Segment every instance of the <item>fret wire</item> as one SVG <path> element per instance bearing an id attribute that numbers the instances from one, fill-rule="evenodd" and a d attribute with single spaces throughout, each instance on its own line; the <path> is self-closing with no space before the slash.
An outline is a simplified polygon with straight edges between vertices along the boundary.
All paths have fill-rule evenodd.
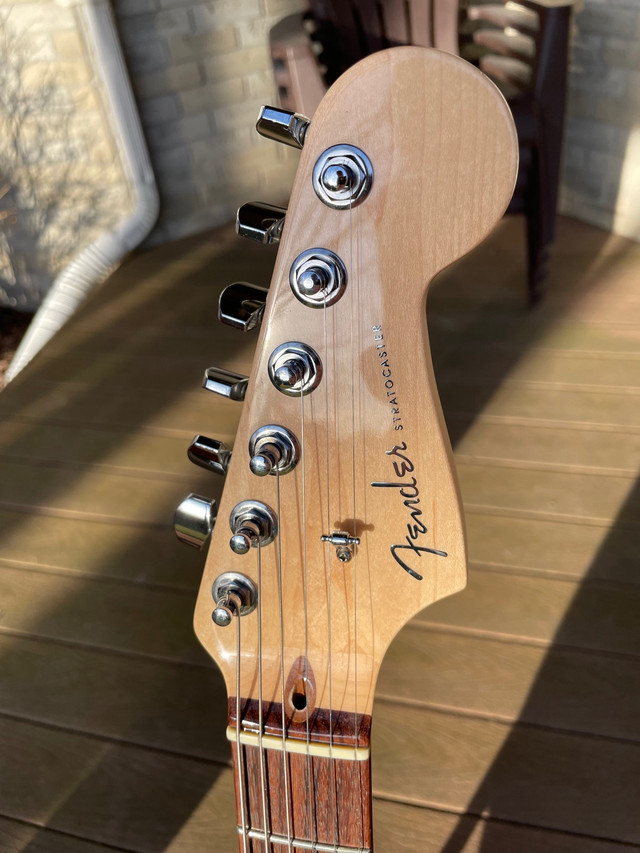
<path id="1" fill-rule="evenodd" d="M 283 601 L 282 566 L 281 535 L 279 525 L 277 537 L 277 562 L 280 629 L 281 695 L 281 715 L 283 766 L 287 835 L 289 853 L 292 853 L 290 815 L 290 805 L 288 779 L 288 760 L 286 748 L 285 713 L 285 680 L 284 657 L 284 624 Z M 279 469 L 276 465 L 277 518 L 281 519 L 281 499 Z"/>
<path id="2" fill-rule="evenodd" d="M 292 843 L 295 848 L 306 850 L 314 851 L 314 853 L 372 853 L 371 848 L 367 847 L 355 847 L 343 845 L 337 845 L 294 838 Z M 271 833 L 268 838 L 272 844 L 284 844 L 288 841 L 285 837 Z M 250 838 L 257 840 L 263 840 L 264 834 L 261 830 L 250 829 L 248 833 Z"/>
<path id="3" fill-rule="evenodd" d="M 270 823 L 268 819 L 268 808 L 266 779 L 265 756 L 262 746 L 263 730 L 263 683 L 262 660 L 262 611 L 261 604 L 262 592 L 261 545 L 258 538 L 257 549 L 257 567 L 258 601 L 257 605 L 258 613 L 258 624 L 257 628 L 258 640 L 258 690 L 259 694 L 258 709 L 258 724 L 259 758 L 260 770 L 264 836 L 264 845 L 266 853 L 270 853 L 268 839 L 271 833 Z"/>

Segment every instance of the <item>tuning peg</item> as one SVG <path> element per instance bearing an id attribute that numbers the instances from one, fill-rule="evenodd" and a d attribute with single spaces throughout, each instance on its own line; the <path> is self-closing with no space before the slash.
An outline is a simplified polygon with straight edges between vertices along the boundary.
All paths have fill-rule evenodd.
<path id="1" fill-rule="evenodd" d="M 248 377 L 221 368 L 211 367 L 206 370 L 203 381 L 203 388 L 224 397 L 237 401 L 243 401 L 245 397 L 248 381 Z"/>
<path id="2" fill-rule="evenodd" d="M 220 295 L 218 310 L 218 318 L 222 323 L 247 332 L 261 324 L 266 301 L 267 289 L 245 282 L 236 282 L 225 288 Z"/>
<path id="3" fill-rule="evenodd" d="M 246 554 L 253 547 L 263 547 L 273 542 L 277 534 L 278 528 L 277 514 L 268 505 L 256 500 L 245 500 L 236 505 L 231 513 L 229 522 L 233 535 L 230 541 L 231 550 L 240 555 Z"/>
<path id="4" fill-rule="evenodd" d="M 255 240 L 266 245 L 274 244 L 279 242 L 284 224 L 287 209 L 259 202 L 251 202 L 243 205 L 237 210 L 236 230 L 238 234 Z"/>
<path id="5" fill-rule="evenodd" d="M 212 594 L 215 604 L 215 608 L 212 614 L 212 618 L 215 624 L 220 627 L 228 626 L 234 616 L 239 617 L 250 613 L 257 607 L 258 591 L 253 581 L 248 577 L 237 572 L 224 572 L 214 582 L 212 588 Z"/>
<path id="6" fill-rule="evenodd" d="M 210 537 L 216 518 L 216 501 L 206 497 L 191 493 L 177 507 L 174 517 L 174 529 L 179 540 L 186 544 L 196 548 L 201 549 Z"/>
<path id="7" fill-rule="evenodd" d="M 188 458 L 194 463 L 206 469 L 222 475 L 226 475 L 231 456 L 231 451 L 228 447 L 218 440 L 202 435 L 196 435 L 188 449 Z"/>
<path id="8" fill-rule="evenodd" d="M 289 111 L 269 106 L 263 106 L 256 124 L 256 128 L 259 134 L 267 138 L 301 149 L 304 143 L 307 130 L 311 120 L 303 115 Z"/>
<path id="9" fill-rule="evenodd" d="M 249 443 L 250 469 L 256 476 L 262 477 L 272 474 L 284 475 L 294 469 L 300 457 L 300 445 L 295 435 L 285 427 L 273 423 L 259 428 L 252 435 Z"/>

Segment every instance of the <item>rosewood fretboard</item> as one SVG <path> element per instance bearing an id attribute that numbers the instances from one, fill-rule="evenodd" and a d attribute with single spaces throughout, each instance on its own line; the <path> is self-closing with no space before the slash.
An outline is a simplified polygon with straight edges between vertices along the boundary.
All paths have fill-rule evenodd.
<path id="1" fill-rule="evenodd" d="M 371 788 L 369 745 L 371 719 L 366 716 L 316 710 L 309 716 L 308 737 L 306 715 L 297 714 L 298 719 L 285 719 L 284 745 L 283 740 L 281 705 L 263 702 L 263 731 L 261 744 L 258 737 L 258 707 L 255 701 L 242 702 L 239 756 L 236 729 L 235 699 L 230 699 L 228 736 L 231 743 L 235 776 L 239 853 L 284 853 L 311 850 L 321 853 L 359 853 L 372 851 Z"/>

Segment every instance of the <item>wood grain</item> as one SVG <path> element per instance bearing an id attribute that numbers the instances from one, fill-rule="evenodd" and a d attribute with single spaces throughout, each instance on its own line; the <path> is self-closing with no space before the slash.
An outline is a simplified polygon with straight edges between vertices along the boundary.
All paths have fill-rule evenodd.
<path id="1" fill-rule="evenodd" d="M 379 679 L 374 729 L 379 798 L 373 797 L 376 853 L 602 853 L 640 852 L 640 844 L 620 841 L 637 815 L 637 781 L 627 740 L 637 741 L 637 600 L 637 532 L 613 522 L 551 521 L 467 511 L 472 583 L 464 594 L 434 605 L 392 644 Z M 13 564 L 0 581 L 2 623 L 28 636 L 0 635 L 0 709 L 9 719 L 3 731 L 0 815 L 0 847 L 10 853 L 158 853 L 208 853 L 235 849 L 232 769 L 209 775 L 207 761 L 216 767 L 229 758 L 229 746 L 220 740 L 227 709 L 221 677 L 185 654 L 189 616 L 203 556 L 172 543 L 167 520 L 159 517 L 155 529 L 37 514 L 50 494 L 44 467 L 41 494 L 25 512 L 0 511 L 0 554 Z M 107 409 L 123 429 L 96 430 L 95 459 L 127 458 L 127 435 L 135 433 L 142 466 L 157 467 L 143 440 L 153 430 L 177 444 L 180 460 L 164 460 L 176 472 L 193 431 L 225 435 L 228 410 L 237 419 L 238 407 L 225 407 L 197 389 L 201 368 L 231 358 L 218 348 L 210 289 L 214 278 L 265 281 L 272 255 L 224 232 L 151 252 L 128 263 L 67 327 L 55 347 L 85 347 L 83 358 L 100 358 L 134 334 L 158 352 L 146 329 L 151 329 L 179 353 L 189 329 L 176 333 L 181 322 L 196 330 L 191 342 L 196 380 L 186 394 L 123 384 L 115 399 L 101 400 L 100 389 L 74 385 L 74 358 L 68 358 L 69 376 L 59 384 L 55 415 L 63 432 L 46 440 L 49 384 L 38 382 L 38 366 L 0 395 L 3 422 L 13 422 L 2 452 L 25 455 L 32 425 L 18 419 L 25 401 L 37 413 L 39 457 L 60 462 L 58 441 L 78 430 L 77 457 L 70 438 L 64 459 L 80 464 L 91 458 L 89 419 L 96 425 Z M 637 287 L 638 246 L 561 216 L 547 313 L 526 314 L 517 304 L 516 270 L 522 269 L 520 221 L 505 219 L 485 246 L 431 287 L 430 312 L 434 356 L 459 360 L 481 375 L 487 348 L 507 348 L 508 366 L 527 356 L 533 344 L 559 350 L 640 353 L 640 327 L 599 321 L 608 300 L 622 317 L 625 302 Z M 540 392 L 525 419 L 516 414 L 522 400 L 518 386 L 505 390 L 500 417 L 484 414 L 499 380 L 494 361 L 490 380 L 470 400 L 465 386 L 441 384 L 457 436 L 470 424 L 452 419 L 463 408 L 475 421 L 462 445 L 466 459 L 507 455 L 535 462 L 618 468 L 635 458 L 636 398 L 601 394 L 578 412 Z M 404 727 L 406 706 L 414 701 L 432 714 Z M 146 589 L 160 584 L 184 591 L 161 602 Z M 576 320 L 575 303 L 591 292 L 600 297 Z M 13 580 L 31 564 L 42 567 L 30 581 Z M 620 786 L 630 773 L 631 804 L 619 798 Z M 398 801 L 432 793 L 432 806 Z M 614 411 L 625 413 L 628 426 L 610 428 Z M 190 488 L 175 482 L 175 503 Z M 594 360 L 583 359 L 585 385 Z M 607 826 L 593 824 L 599 814 L 612 817 Z M 446 748 L 442 768 L 430 762 Z M 552 800 L 556 829 L 548 828 Z M 594 830 L 611 834 L 608 838 L 588 836 Z"/>
<path id="2" fill-rule="evenodd" d="M 424 311 L 426 287 L 435 274 L 484 239 L 504 210 L 514 187 L 517 158 L 513 121 L 499 92 L 468 64 L 449 54 L 416 48 L 400 48 L 375 54 L 350 70 L 334 85 L 315 114 L 305 142 L 283 232 L 255 362 L 236 440 L 242 448 L 257 425 L 283 422 L 298 435 L 305 429 L 305 459 L 292 474 L 283 477 L 277 497 L 273 478 L 255 479 L 240 454 L 233 458 L 220 507 L 219 519 L 227 519 L 233 506 L 249 496 L 275 507 L 281 521 L 277 547 L 262 549 L 263 657 L 264 698 L 278 697 L 282 654 L 286 677 L 308 640 L 308 653 L 318 681 L 317 706 L 369 714 L 377 670 L 384 650 L 404 622 L 418 609 L 463 587 L 465 567 L 464 535 L 452 463 L 428 353 Z M 368 153 L 376 173 L 369 197 L 349 214 L 328 208 L 317 199 L 309 179 L 315 161 L 328 146 L 345 139 Z M 232 693 L 236 693 L 233 637 L 211 625 L 211 587 L 221 565 L 257 578 L 256 558 L 231 554 L 224 522 L 215 528 L 195 616 L 196 633 L 221 667 Z M 302 251 L 319 243 L 337 252 L 347 265 L 350 284 L 344 298 L 326 311 L 313 311 L 292 297 L 288 280 L 292 260 Z M 323 386 L 301 403 L 282 397 L 267 379 L 267 358 L 278 343 L 298 339 L 300 334 L 320 354 L 324 364 Z M 421 562 L 423 581 L 418 582 L 400 562 L 394 564 L 392 548 L 404 540 L 411 518 L 402 500 L 420 495 L 421 544 L 433 550 Z M 352 565 L 341 566 L 319 541 L 327 528 L 356 530 L 362 541 Z M 284 649 L 280 652 L 276 551 L 287 592 Z M 397 489 L 371 488 L 371 482 L 394 480 L 397 487 L 406 473 L 413 472 L 415 494 L 398 496 Z M 242 668 L 240 694 L 256 696 L 256 672 L 249 655 Z M 243 637 L 247 650 L 256 648 L 258 614 L 243 620 Z M 307 582 L 313 621 L 306 624 L 302 592 Z M 407 453 L 405 464 L 390 457 L 396 445 Z M 395 389 L 395 414 L 389 411 L 388 387 Z M 395 605 L 388 607 L 389 588 L 393 587 Z M 419 80 L 421 98 L 412 95 Z"/>

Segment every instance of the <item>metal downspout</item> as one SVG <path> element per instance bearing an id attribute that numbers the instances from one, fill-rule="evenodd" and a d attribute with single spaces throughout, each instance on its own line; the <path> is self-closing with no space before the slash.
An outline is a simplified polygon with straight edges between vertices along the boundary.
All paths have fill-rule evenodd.
<path id="1" fill-rule="evenodd" d="M 108 0 L 87 0 L 81 8 L 92 51 L 107 94 L 116 137 L 124 168 L 134 192 L 135 204 L 133 212 L 113 229 L 103 234 L 78 254 L 56 278 L 35 315 L 6 373 L 6 380 L 12 380 L 68 320 L 93 287 L 102 282 L 117 265 L 150 233 L 159 213 L 159 199 L 157 187 L 117 32 L 114 17 Z"/>

